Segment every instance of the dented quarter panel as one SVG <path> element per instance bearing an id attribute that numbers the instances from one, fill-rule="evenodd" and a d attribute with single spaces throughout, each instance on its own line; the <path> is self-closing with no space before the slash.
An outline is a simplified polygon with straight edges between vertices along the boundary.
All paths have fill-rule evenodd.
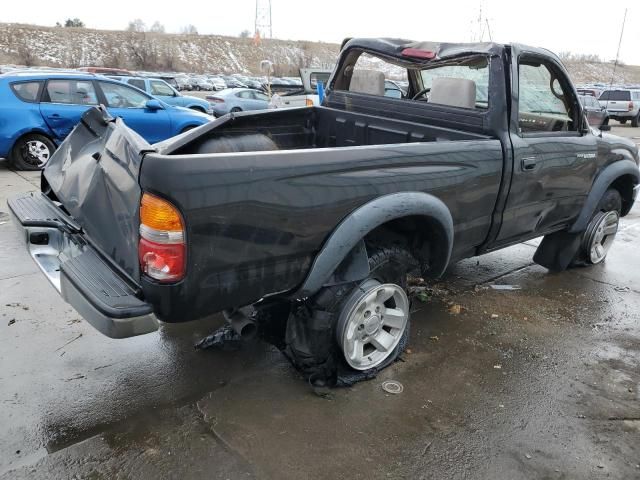
<path id="1" fill-rule="evenodd" d="M 208 155 L 146 155 L 140 174 L 142 190 L 161 193 L 177 205 L 185 217 L 187 228 L 188 261 L 185 281 L 173 286 L 162 286 L 142 278 L 145 296 L 159 306 L 158 315 L 165 321 L 186 320 L 233 306 L 249 304 L 266 295 L 293 289 L 303 281 L 317 252 L 341 220 L 358 207 L 379 196 L 402 191 L 427 192 L 442 200 L 451 212 L 455 227 L 454 258 L 462 256 L 484 241 L 488 232 L 501 178 L 503 159 L 500 140 L 488 140 L 418 143 L 390 145 Z"/>

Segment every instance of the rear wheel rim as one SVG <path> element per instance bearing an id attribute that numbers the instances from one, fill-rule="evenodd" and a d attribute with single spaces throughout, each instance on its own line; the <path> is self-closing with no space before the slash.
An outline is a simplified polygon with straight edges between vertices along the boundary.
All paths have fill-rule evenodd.
<path id="1" fill-rule="evenodd" d="M 589 242 L 587 248 L 587 253 L 589 256 L 589 261 L 593 264 L 601 263 L 605 258 L 613 242 L 618 230 L 619 220 L 619 214 L 615 211 L 601 212 L 594 218 L 591 228 L 589 230 Z"/>
<path id="2" fill-rule="evenodd" d="M 49 160 L 51 153 L 49 147 L 43 142 L 39 140 L 31 140 L 26 142 L 22 150 L 22 156 L 25 161 L 30 164 L 39 167 L 43 167 Z"/>
<path id="3" fill-rule="evenodd" d="M 381 284 L 374 280 L 368 280 L 356 290 L 348 301 L 339 320 L 337 334 L 345 359 L 349 366 L 357 370 L 367 370 L 380 365 L 391 356 L 399 343 L 407 327 L 409 315 L 409 300 L 403 288 L 395 284 Z"/>

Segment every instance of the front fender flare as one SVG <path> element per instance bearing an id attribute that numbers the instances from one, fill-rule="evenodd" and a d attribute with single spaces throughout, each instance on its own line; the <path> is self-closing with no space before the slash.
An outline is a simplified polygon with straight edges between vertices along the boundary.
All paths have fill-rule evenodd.
<path id="1" fill-rule="evenodd" d="M 317 292 L 327 281 L 336 269 L 365 236 L 379 226 L 394 219 L 410 216 L 418 216 L 427 217 L 433 222 L 437 222 L 442 232 L 447 244 L 442 251 L 446 253 L 438 262 L 439 267 L 433 275 L 438 276 L 445 270 L 451 256 L 454 234 L 453 221 L 450 211 L 444 203 L 433 195 L 421 192 L 400 192 L 379 197 L 361 206 L 345 217 L 330 235 L 317 255 L 304 282 L 294 295 L 295 298 L 306 298 Z"/>
<path id="2" fill-rule="evenodd" d="M 640 183 L 640 172 L 638 166 L 635 162 L 629 159 L 624 159 L 611 164 L 602 171 L 595 180 L 579 215 L 574 224 L 569 228 L 568 233 L 574 233 L 583 232 L 586 228 L 596 209 L 598 204 L 606 191 L 615 180 L 624 175 L 633 175 L 636 179 L 636 183 Z"/>

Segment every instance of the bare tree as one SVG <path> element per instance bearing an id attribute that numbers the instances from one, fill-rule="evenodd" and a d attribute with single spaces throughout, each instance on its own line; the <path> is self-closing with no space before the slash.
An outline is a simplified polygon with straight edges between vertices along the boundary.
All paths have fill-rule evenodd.
<path id="1" fill-rule="evenodd" d="M 132 32 L 145 32 L 146 30 L 146 25 L 140 18 L 130 21 L 127 27 L 127 31 Z"/>
<path id="2" fill-rule="evenodd" d="M 64 26 L 65 27 L 85 28 L 85 25 L 78 17 L 72 19 L 70 18 L 66 19 Z"/>
<path id="3" fill-rule="evenodd" d="M 183 34 L 190 35 L 198 35 L 198 32 L 195 26 L 191 24 L 189 24 L 181 29 L 181 33 Z"/>
<path id="4" fill-rule="evenodd" d="M 164 25 L 163 25 L 157 21 L 156 20 L 150 28 L 149 31 L 155 33 L 165 33 L 165 29 Z"/>
<path id="5" fill-rule="evenodd" d="M 168 70 L 173 71 L 179 70 L 180 68 L 179 46 L 172 41 L 171 41 L 164 44 L 161 56 L 162 67 Z"/>
<path id="6" fill-rule="evenodd" d="M 157 46 L 153 39 L 148 38 L 146 33 L 131 32 L 127 35 L 126 48 L 127 54 L 134 68 L 139 69 L 152 69 L 157 68 L 159 55 Z"/>

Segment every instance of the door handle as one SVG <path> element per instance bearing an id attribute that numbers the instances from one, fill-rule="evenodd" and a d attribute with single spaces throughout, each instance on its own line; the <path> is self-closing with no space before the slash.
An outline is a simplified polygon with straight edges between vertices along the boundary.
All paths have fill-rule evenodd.
<path id="1" fill-rule="evenodd" d="M 50 116 L 46 117 L 52 119 L 57 119 L 61 117 L 59 116 L 61 115 L 53 113 L 55 114 L 48 115 Z"/>
<path id="2" fill-rule="evenodd" d="M 522 166 L 523 170 L 528 171 L 534 170 L 536 166 L 538 161 L 538 157 L 524 157 L 526 158 L 522 158 Z"/>

